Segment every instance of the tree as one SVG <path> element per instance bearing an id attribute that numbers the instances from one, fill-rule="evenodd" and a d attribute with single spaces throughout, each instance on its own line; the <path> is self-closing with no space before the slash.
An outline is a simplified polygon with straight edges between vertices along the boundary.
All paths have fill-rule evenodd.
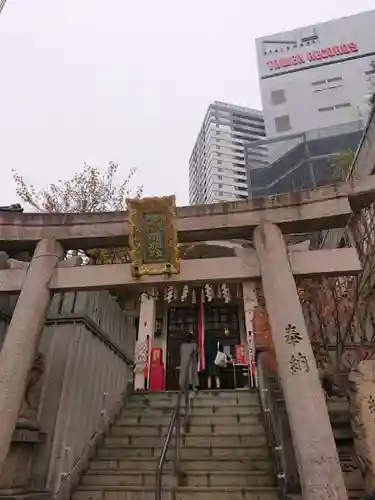
<path id="1" fill-rule="evenodd" d="M 355 155 L 355 154 L 352 150 L 348 149 L 343 151 L 335 156 L 330 165 L 333 171 L 334 179 L 340 182 L 345 181 L 350 171 Z"/>
<path id="2" fill-rule="evenodd" d="M 299 281 L 299 291 L 304 310 L 306 320 L 317 360 L 327 379 L 346 393 L 348 388 L 348 377 L 351 370 L 355 368 L 361 360 L 373 358 L 375 351 L 375 207 L 371 206 L 354 215 L 347 230 L 350 235 L 346 243 L 356 247 L 362 266 L 362 270 L 357 276 L 303 280 Z"/>
<path id="3" fill-rule="evenodd" d="M 374 60 L 370 62 L 370 69 L 368 73 L 369 87 L 370 94 L 369 99 L 370 106 L 374 106 L 375 104 L 375 60 Z"/>
<path id="4" fill-rule="evenodd" d="M 111 162 L 103 173 L 97 168 L 85 163 L 83 171 L 75 174 L 68 180 L 60 180 L 41 190 L 37 190 L 33 184 L 28 184 L 22 175 L 13 170 L 13 177 L 16 184 L 16 192 L 22 201 L 43 212 L 66 212 L 75 213 L 118 211 L 126 210 L 126 199 L 131 196 L 140 197 L 142 193 L 142 187 L 138 187 L 134 196 L 131 189 L 131 182 L 137 170 L 132 168 L 123 180 L 117 182 L 118 164 Z M 89 256 L 92 264 L 98 264 L 128 261 L 128 248 L 117 248 L 115 249 L 94 249 L 85 251 L 85 255 Z"/>
<path id="5" fill-rule="evenodd" d="M 310 280 L 301 280 L 300 294 L 314 350 L 322 375 L 322 385 L 328 396 L 346 396 L 349 406 L 349 412 L 355 449 L 363 476 L 366 493 L 373 491 L 375 482 L 374 463 L 371 449 L 367 445 L 366 436 L 372 433 L 372 420 L 366 419 L 366 414 L 363 410 L 364 388 L 373 380 L 368 376 L 372 369 L 372 364 L 365 363 L 358 369 L 359 362 L 375 358 L 375 207 L 373 205 L 353 215 L 347 230 L 348 234 L 347 243 L 356 248 L 362 265 L 362 270 L 359 275 L 339 278 L 324 278 L 318 281 Z"/>
<path id="6" fill-rule="evenodd" d="M 28 203 L 39 211 L 48 212 L 67 212 L 74 213 L 120 211 L 125 209 L 126 200 L 132 193 L 130 186 L 131 181 L 137 170 L 132 168 L 124 180 L 116 183 L 116 178 L 118 171 L 118 164 L 111 162 L 103 173 L 96 167 L 85 164 L 82 172 L 77 173 L 69 180 L 60 180 L 56 183 L 52 183 L 46 188 L 38 191 L 33 184 L 27 184 L 23 176 L 13 170 L 13 177 L 16 184 L 16 192 L 23 202 Z M 140 197 L 142 193 L 142 187 L 138 187 L 135 196 Z"/>

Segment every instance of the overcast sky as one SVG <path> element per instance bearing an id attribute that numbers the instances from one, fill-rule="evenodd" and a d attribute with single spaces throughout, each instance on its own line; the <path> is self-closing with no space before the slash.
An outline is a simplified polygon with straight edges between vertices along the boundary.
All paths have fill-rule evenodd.
<path id="1" fill-rule="evenodd" d="M 188 204 L 188 159 L 208 104 L 215 100 L 260 108 L 254 38 L 374 8 L 374 0 L 312 0 L 305 2 L 298 0 L 189 0 L 8 0 L 0 18 L 0 174 L 0 205 L 17 202 L 11 172 L 13 167 L 39 187 L 57 180 L 67 178 L 82 168 L 84 161 L 103 168 L 111 159 L 119 164 L 124 174 L 131 166 L 138 169 L 137 183 L 143 184 L 147 195 L 177 194 L 178 205 Z"/>

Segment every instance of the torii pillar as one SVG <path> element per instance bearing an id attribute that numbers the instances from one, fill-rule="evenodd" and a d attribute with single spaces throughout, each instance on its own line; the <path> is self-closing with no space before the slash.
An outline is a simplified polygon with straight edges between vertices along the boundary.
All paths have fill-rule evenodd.
<path id="1" fill-rule="evenodd" d="M 272 223 L 264 222 L 254 230 L 254 243 L 261 267 L 263 290 L 266 302 L 277 360 L 279 375 L 287 409 L 302 489 L 303 500 L 347 500 L 348 498 L 331 426 L 326 403 L 320 382 L 318 371 L 307 330 L 293 275 L 290 266 L 286 246 L 280 229 Z"/>
<path id="2" fill-rule="evenodd" d="M 39 242 L 32 258 L 10 323 L 0 353 L 0 473 L 3 466 L 10 447 L 20 408 L 23 400 L 28 374 L 33 364 L 40 334 L 50 302 L 51 294 L 49 287 L 49 283 L 58 262 L 63 255 L 63 249 L 57 241 L 45 239 Z"/>
<path id="3" fill-rule="evenodd" d="M 135 391 L 144 390 L 145 388 L 145 380 L 146 376 L 145 371 L 146 367 L 150 368 L 149 366 L 151 355 L 152 342 L 154 337 L 156 302 L 154 297 L 152 294 L 142 293 L 140 299 L 141 303 L 140 306 L 140 313 L 138 331 L 138 338 L 136 344 L 136 351 L 142 351 L 147 357 L 147 359 L 143 359 L 139 362 L 136 361 L 134 371 L 134 385 L 133 387 Z"/>

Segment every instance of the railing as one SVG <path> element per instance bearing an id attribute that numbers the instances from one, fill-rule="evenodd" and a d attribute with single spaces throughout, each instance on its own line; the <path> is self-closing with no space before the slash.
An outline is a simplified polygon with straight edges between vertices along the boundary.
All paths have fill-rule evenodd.
<path id="1" fill-rule="evenodd" d="M 181 418 L 181 403 L 182 397 L 184 397 L 185 403 L 185 412 L 183 424 L 187 425 L 190 415 L 190 403 L 188 387 L 188 375 L 193 358 L 197 355 L 196 350 L 193 350 L 184 371 L 181 385 L 179 390 L 175 407 L 171 419 L 166 435 L 156 472 L 156 479 L 155 500 L 162 500 L 162 478 L 163 470 L 170 442 L 173 434 L 174 428 L 176 428 L 175 443 L 175 448 L 174 467 L 173 472 L 177 478 L 179 474 L 180 460 L 181 436 L 181 427 L 182 423 Z"/>
<path id="2" fill-rule="evenodd" d="M 282 442 L 280 429 L 278 423 L 277 412 L 271 384 L 267 374 L 262 354 L 259 354 L 257 361 L 257 372 L 258 386 L 264 418 L 266 431 L 268 440 L 272 453 L 273 462 L 275 469 L 277 484 L 279 490 L 280 500 L 286 500 L 287 496 L 287 492 L 286 473 L 284 459 Z"/>

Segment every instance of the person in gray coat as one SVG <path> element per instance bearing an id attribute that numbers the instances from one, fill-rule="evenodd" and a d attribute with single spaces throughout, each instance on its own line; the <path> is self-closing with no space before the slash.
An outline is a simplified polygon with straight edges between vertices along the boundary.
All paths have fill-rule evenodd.
<path id="1" fill-rule="evenodd" d="M 188 370 L 187 377 L 187 384 L 189 388 L 194 389 L 198 389 L 199 385 L 198 366 L 197 355 L 198 357 L 198 351 L 197 344 L 195 340 L 193 332 L 189 332 L 186 337 L 180 348 L 180 364 L 179 383 L 180 389 L 184 382 L 184 375 L 191 357 L 192 356 Z"/>

